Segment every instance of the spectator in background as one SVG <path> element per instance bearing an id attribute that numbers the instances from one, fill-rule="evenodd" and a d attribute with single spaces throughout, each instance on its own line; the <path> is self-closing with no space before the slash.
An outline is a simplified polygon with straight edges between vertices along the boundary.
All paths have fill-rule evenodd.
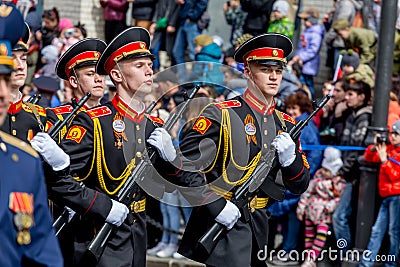
<path id="1" fill-rule="evenodd" d="M 365 147 L 366 143 L 365 141 L 367 132 L 367 128 L 370 124 L 372 108 L 369 104 L 371 96 L 371 89 L 368 84 L 361 81 L 357 81 L 355 82 L 346 82 L 345 89 L 347 106 L 351 109 L 351 113 L 347 118 L 340 143 L 340 145 Z M 333 215 L 333 226 L 335 235 L 337 240 L 342 239 L 346 241 L 347 246 L 340 249 L 344 252 L 352 248 L 352 241 L 349 223 L 349 217 L 352 212 L 352 205 L 351 205 L 353 186 L 359 178 L 359 167 L 358 158 L 363 153 L 359 151 L 350 150 L 348 151 L 343 151 L 342 154 L 343 165 L 338 172 L 338 176 L 340 176 L 346 180 L 346 184 L 337 207 Z"/>
<path id="2" fill-rule="evenodd" d="M 103 17 L 105 21 L 104 30 L 105 37 L 105 41 L 107 44 L 115 37 L 120 33 L 125 30 L 127 26 L 126 23 L 126 15 L 129 5 L 128 0 L 100 0 L 100 3 L 103 9 Z"/>
<path id="3" fill-rule="evenodd" d="M 285 105 L 286 113 L 293 117 L 297 121 L 304 120 L 312 113 L 313 109 L 312 103 L 306 94 L 301 91 L 299 91 L 296 93 L 288 96 L 285 101 Z M 319 131 L 312 119 L 308 124 L 302 131 L 300 135 L 300 140 L 302 145 L 320 145 Z M 314 177 L 313 176 L 318 168 L 319 168 L 322 157 L 322 151 L 318 150 L 309 150 L 304 152 L 308 162 L 310 166 L 310 177 Z"/>
<path id="4" fill-rule="evenodd" d="M 159 71 L 161 66 L 160 64 L 159 51 L 163 49 L 167 52 L 167 54 L 171 61 L 171 65 L 175 65 L 174 58 L 172 52 L 174 45 L 176 36 L 177 24 L 178 15 L 180 6 L 173 0 L 159 0 L 156 5 L 155 11 L 149 31 L 153 38 L 151 44 L 151 52 L 155 55 L 155 59 L 153 62 L 153 67 L 155 74 Z"/>
<path id="5" fill-rule="evenodd" d="M 198 22 L 205 11 L 207 10 L 208 0 L 175 0 L 180 6 L 180 10 L 178 18 L 178 29 L 176 38 L 173 50 L 173 54 L 176 64 L 178 64 L 177 68 L 178 72 L 178 79 L 180 83 L 186 80 L 186 66 L 182 64 L 186 62 L 185 55 L 188 46 L 189 51 L 189 61 L 194 61 L 196 52 L 194 40 L 197 36 L 201 34 L 202 30 L 198 26 Z"/>
<path id="6" fill-rule="evenodd" d="M 289 3 L 285 0 L 277 0 L 273 5 L 272 12 L 274 20 L 270 23 L 267 32 L 271 32 L 283 34 L 293 40 L 294 28 L 294 23 L 287 17 L 289 9 Z"/>
<path id="7" fill-rule="evenodd" d="M 225 99 L 230 99 L 238 95 L 243 95 L 244 91 L 247 86 L 247 79 L 244 78 L 243 73 L 236 70 L 236 69 L 224 66 L 220 68 L 224 75 L 224 83 L 226 84 L 226 88 L 223 94 Z"/>
<path id="8" fill-rule="evenodd" d="M 269 22 L 272 10 L 272 7 L 275 0 L 239 0 L 243 11 L 247 12 L 246 20 L 243 26 L 243 33 L 247 33 L 254 36 L 265 33 L 269 26 Z"/>
<path id="9" fill-rule="evenodd" d="M 318 169 L 306 192 L 302 194 L 297 209 L 297 216 L 300 221 L 304 221 L 305 225 L 305 240 L 306 257 L 301 267 L 316 267 L 315 261 L 319 256 L 322 249 L 324 248 L 330 225 L 332 221 L 332 215 L 340 199 L 340 195 L 343 190 L 345 183 L 340 177 L 336 176 L 337 172 L 343 166 L 340 150 L 332 147 L 327 147 L 324 152 L 324 157 L 322 161 L 322 167 Z"/>
<path id="10" fill-rule="evenodd" d="M 215 43 L 213 41 L 212 37 L 207 35 L 202 34 L 198 36 L 194 39 L 195 49 L 196 50 L 195 61 L 193 65 L 192 71 L 188 79 L 190 81 L 202 82 L 211 83 L 217 88 L 219 94 L 222 94 L 225 89 L 223 86 L 224 84 L 224 77 L 219 68 L 221 65 L 219 59 L 221 58 L 222 52 L 221 48 Z"/>
<path id="11" fill-rule="evenodd" d="M 59 106 L 61 104 L 60 101 L 56 102 L 52 105 L 51 103 L 54 95 L 60 88 L 60 82 L 55 79 L 51 77 L 43 76 L 38 76 L 40 77 L 34 79 L 33 81 L 33 85 L 35 86 L 37 92 L 41 94 L 41 97 L 38 103 L 39 106 L 46 108 Z"/>
<path id="12" fill-rule="evenodd" d="M 369 65 L 360 63 L 360 59 L 358 53 L 350 49 L 346 51 L 345 50 L 340 53 L 343 55 L 341 66 L 342 66 L 343 75 L 346 79 L 351 80 L 363 81 L 367 83 L 373 89 L 375 85 L 374 79 L 375 81 L 375 74 Z"/>
<path id="13" fill-rule="evenodd" d="M 149 30 L 153 17 L 157 0 L 129 0 L 127 1 L 132 3 L 132 19 L 134 20 L 133 25 L 134 26 L 142 27 L 148 30 Z"/>
<path id="14" fill-rule="evenodd" d="M 273 257 L 271 263 L 274 265 L 298 265 L 298 261 L 293 257 L 289 256 L 292 251 L 296 251 L 298 247 L 298 240 L 299 240 L 301 224 L 296 215 L 296 210 L 297 206 L 300 196 L 292 193 L 286 189 L 284 201 L 277 201 L 272 203 L 267 209 L 267 212 L 273 217 L 269 221 L 270 230 L 273 232 L 275 229 L 270 226 L 278 227 L 279 223 L 282 227 L 281 231 L 283 240 L 282 241 L 282 250 L 285 253 L 277 255 Z M 275 249 L 275 247 L 271 247 Z"/>
<path id="15" fill-rule="evenodd" d="M 284 72 L 282 76 L 282 80 L 281 85 L 278 91 L 278 93 L 275 97 L 276 104 L 276 108 L 282 111 L 284 111 L 284 103 L 286 98 L 290 95 L 295 94 L 298 89 L 302 87 L 301 82 L 299 78 L 301 74 L 301 67 L 299 63 L 294 63 L 292 66 L 288 66 Z"/>
<path id="16" fill-rule="evenodd" d="M 320 131 L 321 142 L 324 144 L 338 145 L 342 137 L 344 128 L 345 122 L 352 110 L 348 109 L 345 97 L 346 95 L 344 87 L 347 83 L 345 78 L 341 78 L 332 84 L 330 83 L 325 83 L 324 86 L 328 86 L 330 87 L 325 89 L 332 95 L 332 99 L 328 103 L 323 110 L 323 113 L 321 117 Z"/>
<path id="17" fill-rule="evenodd" d="M 324 35 L 324 28 L 322 25 L 318 24 L 319 12 L 316 8 L 308 8 L 298 15 L 298 17 L 303 19 L 304 24 L 305 28 L 303 32 L 300 37 L 295 55 L 292 59 L 287 65 L 292 65 L 297 61 L 302 67 L 302 74 L 300 78 L 302 83 L 306 85 L 310 91 L 313 99 L 315 95 L 314 84 L 313 77 L 317 75 L 319 71 L 320 57 L 320 50 L 322 46 Z"/>
<path id="18" fill-rule="evenodd" d="M 43 12 L 42 19 L 44 24 L 40 30 L 36 32 L 36 38 L 41 42 L 41 46 L 42 48 L 46 46 L 51 44 L 54 38 L 58 37 L 59 33 L 59 29 L 58 27 L 60 20 L 58 9 L 55 7 L 51 8 L 53 9 L 44 10 Z"/>
<path id="19" fill-rule="evenodd" d="M 59 50 L 54 45 L 50 45 L 45 47 L 41 50 L 41 59 L 43 66 L 37 73 L 38 74 L 56 79 L 58 81 L 60 81 L 55 71 L 56 64 L 59 57 Z"/>
<path id="20" fill-rule="evenodd" d="M 398 262 L 400 239 L 400 178 L 399 174 L 400 170 L 400 166 L 398 162 L 400 161 L 400 121 L 396 121 L 391 128 L 392 144 L 387 145 L 385 142 L 378 142 L 378 138 L 381 134 L 376 135 L 374 143 L 368 147 L 364 154 L 364 159 L 368 162 L 380 163 L 378 188 L 380 195 L 383 199 L 379 209 L 379 212 L 373 227 L 367 249 L 371 252 L 367 257 L 363 257 L 361 264 L 367 267 L 374 266 L 385 234 L 387 228 L 389 233 L 390 244 L 386 259 L 385 266 L 398 266 Z"/>
<path id="21" fill-rule="evenodd" d="M 368 29 L 351 27 L 347 20 L 343 19 L 339 19 L 333 23 L 332 27 L 336 32 L 344 41 L 345 48 L 352 49 L 358 53 L 360 57 L 360 63 L 364 63 L 373 66 L 374 61 L 377 51 L 377 39 L 373 31 Z"/>
<path id="22" fill-rule="evenodd" d="M 344 49 L 345 47 L 343 40 L 337 34 L 331 26 L 336 20 L 340 19 L 344 19 L 348 21 L 351 26 L 358 10 L 361 10 L 364 0 L 334 0 L 334 10 L 330 20 L 327 21 L 323 24 L 327 27 L 326 29 L 327 33 L 325 36 L 325 42 L 328 46 L 327 55 L 327 60 L 326 65 L 334 70 L 336 67 L 336 65 L 340 51 Z M 329 17 L 329 13 L 327 16 Z"/>
<path id="23" fill-rule="evenodd" d="M 230 25 L 231 25 L 231 33 L 229 41 L 233 46 L 236 39 L 243 35 L 243 28 L 247 16 L 247 12 L 243 11 L 240 4 L 240 0 L 228 0 L 228 1 L 224 3 L 223 8 L 224 13 L 226 22 Z"/>

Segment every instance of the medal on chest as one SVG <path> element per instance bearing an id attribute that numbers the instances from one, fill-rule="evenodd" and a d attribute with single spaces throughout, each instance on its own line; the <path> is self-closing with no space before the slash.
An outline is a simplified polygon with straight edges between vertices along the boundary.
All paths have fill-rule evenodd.
<path id="1" fill-rule="evenodd" d="M 251 141 L 255 144 L 257 144 L 256 135 L 255 137 L 256 131 L 256 127 L 254 123 L 255 121 L 253 117 L 249 114 L 248 113 L 244 121 L 245 127 L 245 131 L 247 139 L 247 142 L 250 143 Z"/>
<path id="2" fill-rule="evenodd" d="M 125 133 L 125 122 L 123 121 L 123 117 L 117 112 L 114 117 L 113 119 L 112 128 L 113 126 L 114 140 L 114 144 L 117 148 L 118 149 L 122 149 L 124 139 L 127 143 L 128 140 L 127 137 Z"/>
<path id="3" fill-rule="evenodd" d="M 11 192 L 9 196 L 9 209 L 15 213 L 14 218 L 14 224 L 18 231 L 17 233 L 16 240 L 19 245 L 27 245 L 31 243 L 30 228 L 34 226 L 34 218 L 33 214 L 34 210 L 33 194 L 26 193 L 22 192 Z"/>

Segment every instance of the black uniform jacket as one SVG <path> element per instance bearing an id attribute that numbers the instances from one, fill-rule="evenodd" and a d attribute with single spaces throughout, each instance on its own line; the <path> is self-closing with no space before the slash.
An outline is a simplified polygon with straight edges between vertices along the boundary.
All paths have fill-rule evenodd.
<path id="1" fill-rule="evenodd" d="M 78 114 L 73 121 L 60 145 L 66 153 L 70 155 L 71 163 L 70 172 L 75 179 L 84 183 L 86 187 L 102 192 L 113 198 L 129 177 L 130 173 L 141 160 L 147 139 L 152 131 L 159 126 L 160 119 L 148 117 L 143 112 L 138 114 L 125 103 L 116 95 L 113 101 L 100 106 Z M 119 262 L 124 266 L 145 266 L 146 246 L 146 227 L 144 207 L 140 208 L 138 212 L 134 210 L 136 202 L 143 206 L 146 193 L 136 184 L 130 207 L 134 219 L 132 224 L 128 220 L 109 238 L 107 246 L 98 266 L 111 266 Z M 87 244 L 94 238 L 96 230 L 103 225 L 104 220 L 94 220 L 90 218 L 85 218 L 75 223 L 74 231 L 78 242 Z M 166 163 L 158 157 L 153 165 L 165 168 Z M 97 203 L 103 205 L 105 210 L 109 210 L 111 203 Z M 99 200 L 93 199 L 94 206 Z"/>
<path id="2" fill-rule="evenodd" d="M 254 259 L 254 255 L 267 244 L 268 226 L 267 217 L 265 209 L 267 195 L 261 192 L 257 196 L 259 203 L 251 208 L 250 217 L 251 223 L 246 222 L 244 214 L 234 227 L 218 243 L 211 255 L 206 255 L 197 249 L 197 241 L 215 221 L 215 217 L 219 214 L 226 204 L 226 200 L 215 196 L 222 195 L 229 199 L 240 184 L 250 177 L 253 170 L 260 160 L 260 156 L 264 155 L 272 148 L 271 143 L 277 134 L 283 131 L 289 131 L 295 125 L 295 120 L 289 116 L 274 109 L 274 106 L 268 108 L 247 89 L 244 95 L 222 103 L 212 104 L 204 110 L 191 129 L 184 135 L 180 148 L 183 157 L 181 170 L 176 177 L 176 182 L 181 185 L 199 188 L 198 199 L 193 201 L 195 194 L 185 195 L 184 189 L 182 192 L 190 202 L 203 202 L 202 205 L 194 208 L 178 252 L 192 259 L 214 266 L 258 266 Z M 300 144 L 297 140 L 296 160 L 290 166 L 281 168 L 284 186 L 295 193 L 300 194 L 306 190 L 309 180 L 308 164 L 301 150 Z M 268 174 L 276 177 L 276 171 Z M 209 187 L 203 186 L 207 183 Z"/>

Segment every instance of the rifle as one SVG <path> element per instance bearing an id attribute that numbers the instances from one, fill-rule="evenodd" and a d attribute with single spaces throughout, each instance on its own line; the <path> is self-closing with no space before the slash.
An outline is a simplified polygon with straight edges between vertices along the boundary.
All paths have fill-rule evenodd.
<path id="1" fill-rule="evenodd" d="M 55 139 L 57 136 L 60 130 L 69 123 L 76 114 L 84 105 L 88 100 L 90 97 L 91 93 L 89 92 L 87 92 L 79 101 L 71 112 L 66 116 L 64 120 L 58 120 L 52 127 L 48 132 L 48 133 L 52 139 Z"/>
<path id="2" fill-rule="evenodd" d="M 26 103 L 37 104 L 40 99 L 41 99 L 41 95 L 37 93 L 33 95 L 29 97 L 29 98 L 26 102 Z"/>
<path id="3" fill-rule="evenodd" d="M 122 187 L 118 192 L 114 199 L 128 206 L 132 201 L 132 195 L 134 191 L 137 178 L 138 179 L 142 179 L 153 167 L 151 163 L 156 157 L 156 153 L 154 149 L 147 148 L 147 153 L 142 153 L 142 159 L 135 169 L 133 169 L 130 175 L 127 180 Z M 116 228 L 113 224 L 106 222 L 98 232 L 97 234 L 91 242 L 88 247 L 86 255 L 88 257 L 92 260 L 98 261 L 103 253 L 108 239 L 113 230 Z M 197 84 L 189 96 L 186 95 L 186 100 L 176 113 L 172 113 L 164 125 L 163 128 L 169 132 L 178 120 L 182 117 L 183 113 L 187 108 L 197 92 L 200 88 Z"/>
<path id="4" fill-rule="evenodd" d="M 87 92 L 74 106 L 74 108 L 68 116 L 66 116 L 64 120 L 58 120 L 48 132 L 48 133 L 52 139 L 55 139 L 62 128 L 68 124 L 69 124 L 72 119 L 76 114 L 84 105 L 88 100 L 90 97 L 91 93 Z M 69 212 L 68 209 L 64 208 L 64 210 L 62 214 L 55 220 L 53 224 L 53 228 L 55 229 L 56 235 L 57 236 L 61 231 L 64 227 L 68 221 L 69 216 Z"/>
<path id="5" fill-rule="evenodd" d="M 270 157 L 263 156 L 258 165 L 252 174 L 235 192 L 231 202 L 235 204 L 240 210 L 244 211 L 245 220 L 247 221 L 249 215 L 248 210 L 246 211 L 249 200 L 254 197 L 260 188 L 266 193 L 262 188 L 264 181 L 271 181 L 266 179 L 270 170 L 279 167 L 275 150 L 275 149 L 269 151 L 269 153 L 274 153 L 275 157 L 271 160 L 264 160 Z M 219 223 L 215 222 L 213 226 L 198 240 L 198 249 L 205 251 L 209 255 L 215 247 L 222 235 L 226 230 L 225 226 Z M 326 95 L 320 102 L 315 109 L 304 121 L 299 120 L 289 133 L 293 140 L 298 140 L 302 130 L 316 114 L 328 102 L 331 97 L 330 95 Z"/>

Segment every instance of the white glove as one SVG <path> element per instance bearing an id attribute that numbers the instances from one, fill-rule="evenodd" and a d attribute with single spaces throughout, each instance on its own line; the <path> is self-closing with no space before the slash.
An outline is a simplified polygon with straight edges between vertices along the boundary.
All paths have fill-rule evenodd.
<path id="1" fill-rule="evenodd" d="M 126 205 L 123 204 L 114 200 L 110 200 L 112 201 L 112 207 L 105 221 L 112 224 L 117 226 L 118 227 L 123 223 L 127 216 L 129 212 L 129 210 Z"/>
<path id="2" fill-rule="evenodd" d="M 172 162 L 176 157 L 176 151 L 173 145 L 171 137 L 167 131 L 163 128 L 156 128 L 151 134 L 148 140 L 146 141 L 152 145 L 157 148 L 158 151 L 162 158 L 166 161 Z"/>
<path id="3" fill-rule="evenodd" d="M 68 212 L 69 216 L 68 217 L 68 223 L 71 222 L 71 221 L 76 213 L 75 211 L 68 207 L 65 207 L 65 208 Z"/>
<path id="4" fill-rule="evenodd" d="M 70 160 L 69 155 L 66 154 L 56 143 L 47 133 L 40 132 L 30 141 L 31 145 L 44 159 L 53 169 L 54 171 L 58 171 L 64 169 L 70 165 Z"/>
<path id="5" fill-rule="evenodd" d="M 292 164 L 294 161 L 296 157 L 295 150 L 296 146 L 294 142 L 288 133 L 284 132 L 275 137 L 275 138 L 272 142 L 272 144 L 276 149 L 278 153 L 279 161 L 282 166 L 282 167 L 286 167 Z"/>
<path id="6" fill-rule="evenodd" d="M 226 226 L 228 230 L 230 230 L 241 216 L 240 212 L 237 206 L 228 200 L 224 208 L 218 215 L 215 219 L 217 222 L 222 224 Z"/>

